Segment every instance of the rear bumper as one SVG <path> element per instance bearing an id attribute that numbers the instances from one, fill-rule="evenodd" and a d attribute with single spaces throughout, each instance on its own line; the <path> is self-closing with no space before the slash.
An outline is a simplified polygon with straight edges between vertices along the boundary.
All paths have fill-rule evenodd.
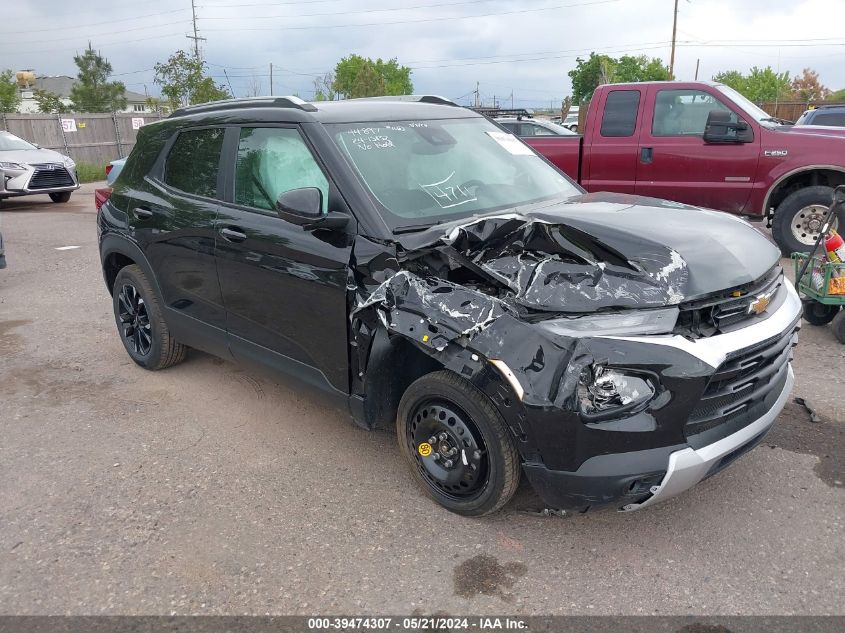
<path id="1" fill-rule="evenodd" d="M 533 487 L 547 505 L 557 509 L 583 510 L 597 506 L 616 505 L 620 511 L 635 511 L 655 504 L 680 494 L 724 468 L 757 445 L 764 438 L 785 405 L 794 384 L 794 374 L 791 363 L 787 370 L 787 380 L 773 405 L 764 415 L 738 431 L 716 442 L 696 449 L 681 445 L 624 453 L 601 455 L 588 460 L 575 472 L 554 471 L 537 464 L 525 464 L 524 469 Z"/>

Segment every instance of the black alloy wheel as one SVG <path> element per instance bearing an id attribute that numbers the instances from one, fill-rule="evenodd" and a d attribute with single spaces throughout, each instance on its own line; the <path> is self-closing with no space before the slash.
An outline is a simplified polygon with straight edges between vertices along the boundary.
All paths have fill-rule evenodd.
<path id="1" fill-rule="evenodd" d="M 152 346 L 152 329 L 146 304 L 137 289 L 129 283 L 124 283 L 121 287 L 118 298 L 118 314 L 121 327 L 121 334 L 127 347 L 132 349 L 135 353 L 141 356 L 146 356 L 150 353 Z"/>

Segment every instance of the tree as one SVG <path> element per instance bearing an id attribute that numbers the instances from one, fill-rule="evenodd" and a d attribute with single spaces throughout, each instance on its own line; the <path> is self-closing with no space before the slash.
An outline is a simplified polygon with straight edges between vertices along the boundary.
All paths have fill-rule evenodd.
<path id="1" fill-rule="evenodd" d="M 32 93 L 38 107 L 39 112 L 46 113 L 64 113 L 69 111 L 67 107 L 59 95 L 42 89 L 37 89 Z"/>
<path id="2" fill-rule="evenodd" d="M 413 94 L 413 85 L 410 77 L 411 71 L 410 67 L 400 66 L 396 58 L 385 61 L 380 58 L 375 60 L 352 54 L 336 64 L 334 75 L 334 80 L 331 85 L 332 90 L 339 96 L 346 98 L 352 98 L 376 96 Z"/>
<path id="3" fill-rule="evenodd" d="M 595 89 L 600 85 L 614 83 L 668 80 L 670 77 L 668 68 L 657 58 L 649 58 L 645 55 L 637 56 L 623 56 L 617 59 L 603 54 L 597 54 L 593 52 L 587 59 L 576 58 L 576 67 L 567 74 L 572 81 L 573 99 L 574 104 L 584 104 L 590 100 Z"/>
<path id="4" fill-rule="evenodd" d="M 112 112 L 124 109 L 127 103 L 125 92 L 125 85 L 121 82 L 109 82 L 108 78 L 112 72 L 112 66 L 106 59 L 93 49 L 90 41 L 88 47 L 83 54 L 74 56 L 74 61 L 78 68 L 77 81 L 71 89 L 70 98 L 74 110 L 81 112 Z"/>
<path id="5" fill-rule="evenodd" d="M 829 97 L 831 92 L 828 88 L 821 84 L 818 73 L 809 68 L 804 68 L 801 76 L 795 76 L 792 81 L 793 98 L 806 102 L 825 99 Z"/>
<path id="6" fill-rule="evenodd" d="M 0 112 L 7 113 L 16 111 L 20 102 L 20 98 L 18 88 L 14 74 L 11 70 L 5 70 L 0 73 Z"/>
<path id="7" fill-rule="evenodd" d="M 314 101 L 331 101 L 336 100 L 338 95 L 333 86 L 335 79 L 334 73 L 330 72 L 320 77 L 316 77 L 314 80 Z"/>
<path id="8" fill-rule="evenodd" d="M 788 72 L 778 73 L 769 66 L 763 69 L 754 66 L 748 75 L 744 75 L 740 72 L 734 70 L 721 72 L 713 76 L 714 81 L 720 82 L 733 88 L 752 101 L 759 103 L 788 99 L 791 94 L 791 84 Z"/>
<path id="9" fill-rule="evenodd" d="M 845 100 L 845 89 L 834 91 L 829 97 L 830 100 L 838 100 L 840 101 Z"/>
<path id="10" fill-rule="evenodd" d="M 229 91 L 221 84 L 216 84 L 211 77 L 206 76 L 206 64 L 202 59 L 180 50 L 169 57 L 167 63 L 156 63 L 154 67 L 155 71 L 155 83 L 161 86 L 162 95 L 167 99 L 171 110 L 184 106 L 231 98 Z"/>

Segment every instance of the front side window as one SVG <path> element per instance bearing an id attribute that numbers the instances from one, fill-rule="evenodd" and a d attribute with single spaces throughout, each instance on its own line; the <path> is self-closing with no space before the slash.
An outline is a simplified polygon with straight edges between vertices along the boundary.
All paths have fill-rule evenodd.
<path id="1" fill-rule="evenodd" d="M 335 142 L 383 211 L 382 215 L 391 228 L 432 225 L 436 222 L 517 207 L 546 200 L 569 198 L 579 194 L 580 190 L 560 172 L 548 164 L 517 138 L 482 117 L 467 118 L 335 124 L 325 125 Z"/>
<path id="2" fill-rule="evenodd" d="M 737 115 L 720 101 L 710 94 L 699 90 L 687 89 L 661 90 L 656 95 L 652 128 L 652 136 L 703 136 L 710 111 L 725 111 L 731 114 L 730 122 L 735 123 L 739 120 Z"/>
<path id="3" fill-rule="evenodd" d="M 275 211 L 275 204 L 280 194 L 297 188 L 314 187 L 320 189 L 323 195 L 323 213 L 327 213 L 328 203 L 329 183 L 297 129 L 287 128 L 243 128 L 240 133 L 235 176 L 235 203 L 268 211 Z"/>
<path id="4" fill-rule="evenodd" d="M 187 193 L 210 198 L 217 198 L 217 183 L 219 164 L 225 130 L 221 128 L 208 128 L 210 129 L 192 130 L 180 132 L 165 161 L 164 182 L 170 186 Z"/>
<path id="5" fill-rule="evenodd" d="M 640 90 L 614 90 L 609 93 L 606 99 L 600 133 L 602 137 L 631 137 L 635 134 L 640 98 Z"/>

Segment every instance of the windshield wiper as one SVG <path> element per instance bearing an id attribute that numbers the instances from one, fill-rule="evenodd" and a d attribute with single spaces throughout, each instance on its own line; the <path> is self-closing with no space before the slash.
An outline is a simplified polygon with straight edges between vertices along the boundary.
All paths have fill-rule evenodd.
<path id="1" fill-rule="evenodd" d="M 428 224 L 406 225 L 394 228 L 391 232 L 395 235 L 416 232 L 420 232 L 442 223 L 440 222 L 434 222 L 436 223 Z"/>
<path id="2" fill-rule="evenodd" d="M 769 121 L 777 123 L 781 125 L 794 125 L 794 122 L 784 119 L 776 117 L 766 117 L 759 120 L 762 121 Z"/>

